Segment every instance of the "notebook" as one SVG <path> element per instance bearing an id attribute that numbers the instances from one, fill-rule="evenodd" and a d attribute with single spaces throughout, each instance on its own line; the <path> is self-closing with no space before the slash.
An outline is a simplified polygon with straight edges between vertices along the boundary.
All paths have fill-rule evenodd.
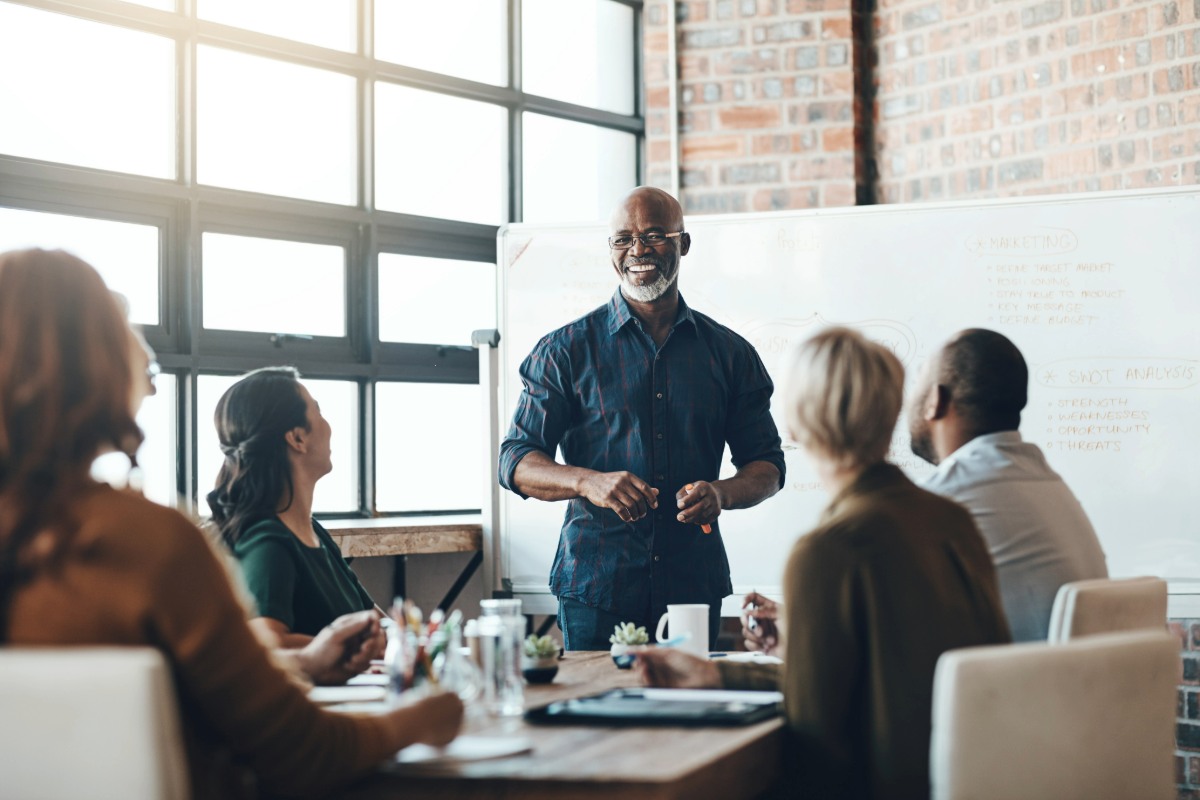
<path id="1" fill-rule="evenodd" d="M 600 723 L 654 725 L 744 725 L 768 719 L 781 713 L 783 696 L 778 692 L 660 689 L 635 688 L 610 690 L 599 694 L 554 703 L 527 711 L 525 716 L 528 721 L 536 723 Z"/>

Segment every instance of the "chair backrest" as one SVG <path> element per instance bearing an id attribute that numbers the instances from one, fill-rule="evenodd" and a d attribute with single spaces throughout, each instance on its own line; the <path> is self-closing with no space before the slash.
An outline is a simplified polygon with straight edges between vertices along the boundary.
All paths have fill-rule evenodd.
<path id="1" fill-rule="evenodd" d="M 1168 800 L 1175 797 L 1174 766 L 1176 688 L 1180 672 L 1179 639 L 1164 632 L 1137 631 L 1093 636 L 1057 645 L 1034 643 L 949 650 L 940 657 L 935 673 L 930 768 L 933 800 L 1026 800 L 1039 797 L 1060 800 Z"/>
<path id="2" fill-rule="evenodd" d="M 1153 576 L 1121 579 L 1097 579 L 1077 581 L 1064 584 L 1057 592 L 1051 613 L 1048 638 L 1052 642 L 1061 642 L 1093 634 L 1146 629 L 1165 630 L 1167 610 L 1167 583 Z"/>
<path id="3" fill-rule="evenodd" d="M 0 793 L 7 797 L 52 800 L 71 798 L 145 798 L 149 800 L 187 800 L 191 792 L 176 700 L 169 671 L 160 651 L 150 648 L 4 648 L 0 649 Z"/>

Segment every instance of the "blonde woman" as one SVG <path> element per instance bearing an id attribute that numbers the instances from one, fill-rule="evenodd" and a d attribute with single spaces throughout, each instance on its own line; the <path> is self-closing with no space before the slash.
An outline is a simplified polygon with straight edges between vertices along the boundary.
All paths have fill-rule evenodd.
<path id="1" fill-rule="evenodd" d="M 885 458 L 902 404 L 904 370 L 892 352 L 846 328 L 831 328 L 812 337 L 790 353 L 784 397 L 789 433 L 811 459 L 831 500 L 814 529 L 797 540 L 786 563 L 783 580 L 786 614 L 781 633 L 782 666 L 700 661 L 673 650 L 647 651 L 637 656 L 644 680 L 655 685 L 700 687 L 777 688 L 784 692 L 788 735 L 787 778 L 777 789 L 782 796 L 858 799 L 927 798 L 932 679 L 938 657 L 948 649 L 1010 641 L 992 562 L 970 515 L 956 504 L 920 489 Z"/>

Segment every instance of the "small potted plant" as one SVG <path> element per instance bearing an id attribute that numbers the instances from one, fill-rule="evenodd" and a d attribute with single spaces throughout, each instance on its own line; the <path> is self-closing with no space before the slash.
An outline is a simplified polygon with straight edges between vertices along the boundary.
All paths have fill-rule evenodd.
<path id="1" fill-rule="evenodd" d="M 632 666 L 633 658 L 629 650 L 635 647 L 647 644 L 650 640 L 646 629 L 631 622 L 627 622 L 614 626 L 614 633 L 610 636 L 611 648 L 611 654 L 615 664 L 621 669 L 627 669 Z"/>
<path id="2" fill-rule="evenodd" d="M 522 673 L 528 683 L 548 683 L 553 680 L 558 670 L 557 661 L 561 654 L 561 649 L 556 641 L 550 636 L 538 636 L 531 633 L 523 643 Z"/>

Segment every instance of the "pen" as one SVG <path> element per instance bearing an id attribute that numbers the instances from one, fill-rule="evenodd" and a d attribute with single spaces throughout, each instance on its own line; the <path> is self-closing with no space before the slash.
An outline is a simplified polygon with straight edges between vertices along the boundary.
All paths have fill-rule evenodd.
<path id="1" fill-rule="evenodd" d="M 757 609 L 757 605 L 752 601 L 745 607 L 748 613 L 747 618 L 747 628 L 752 631 L 756 631 L 758 626 L 757 621 L 753 615 Z M 756 589 L 752 589 L 752 594 L 757 595 Z"/>
<path id="2" fill-rule="evenodd" d="M 710 524 L 702 524 L 701 527 L 702 532 L 706 534 L 710 534 L 712 530 Z M 685 490 L 690 493 L 694 488 L 694 484 L 689 483 L 685 486 Z"/>

